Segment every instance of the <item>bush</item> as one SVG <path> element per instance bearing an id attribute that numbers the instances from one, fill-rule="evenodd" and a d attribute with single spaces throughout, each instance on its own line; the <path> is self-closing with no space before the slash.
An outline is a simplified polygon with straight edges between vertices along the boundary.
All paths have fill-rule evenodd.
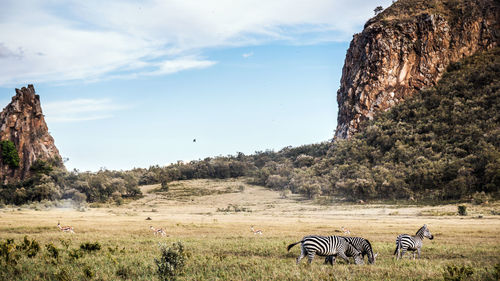
<path id="1" fill-rule="evenodd" d="M 447 265 L 443 273 L 443 276 L 445 281 L 452 281 L 469 280 L 471 275 L 475 272 L 474 271 L 472 267 L 463 265 L 461 266 L 451 265 Z"/>
<path id="2" fill-rule="evenodd" d="M 95 273 L 89 265 L 85 265 L 83 269 L 83 272 L 86 277 L 90 279 L 92 279 L 95 275 Z"/>
<path id="3" fill-rule="evenodd" d="M 161 246 L 161 255 L 159 259 L 154 259 L 157 266 L 157 272 L 159 276 L 160 280 L 176 280 L 176 277 L 182 274 L 184 269 L 185 263 L 188 255 L 185 251 L 183 244 L 180 242 L 176 242 L 178 243 L 173 243 L 171 247 Z"/>
<path id="4" fill-rule="evenodd" d="M 116 272 L 116 275 L 123 279 L 130 279 L 130 278 L 132 275 L 132 269 L 126 266 L 122 265 L 120 265 Z"/>
<path id="5" fill-rule="evenodd" d="M 84 251 L 90 252 L 97 251 L 101 250 L 101 246 L 98 241 L 93 243 L 89 242 L 85 242 L 85 243 L 80 244 L 80 249 Z"/>
<path id="6" fill-rule="evenodd" d="M 461 216 L 466 216 L 467 214 L 467 207 L 464 205 L 459 205 L 458 208 L 458 214 Z"/>
<path id="7" fill-rule="evenodd" d="M 83 251 L 79 249 L 71 249 L 68 254 L 71 259 L 75 260 L 81 258 L 83 255 Z"/>
<path id="8" fill-rule="evenodd" d="M 14 253 L 16 246 L 14 242 L 14 239 L 7 239 L 4 241 L 0 242 L 0 257 L 1 259 L 2 257 L 6 264 L 14 263 L 15 265 L 17 259 Z"/>
<path id="9" fill-rule="evenodd" d="M 18 168 L 20 164 L 20 159 L 16 148 L 14 143 L 13 142 L 9 140 L 5 140 L 0 142 L 1 153 L 3 164 L 7 165 L 12 168 Z"/>
<path id="10" fill-rule="evenodd" d="M 25 236 L 22 244 L 16 246 L 16 249 L 25 251 L 26 255 L 30 258 L 31 258 L 35 257 L 38 253 L 40 249 L 40 246 L 38 242 L 34 239 L 31 240 L 31 241 Z"/>
<path id="11" fill-rule="evenodd" d="M 55 247 L 56 246 L 52 243 L 48 243 L 50 244 L 46 244 L 45 247 L 47 251 L 48 256 L 53 258 L 57 260 L 59 257 L 59 249 Z"/>

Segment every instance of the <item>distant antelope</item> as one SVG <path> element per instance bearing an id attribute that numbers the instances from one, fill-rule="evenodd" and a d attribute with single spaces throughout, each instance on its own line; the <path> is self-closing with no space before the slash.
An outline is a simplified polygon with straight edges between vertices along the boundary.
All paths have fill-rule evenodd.
<path id="1" fill-rule="evenodd" d="M 166 233 L 162 228 L 156 229 L 152 226 L 150 226 L 150 230 L 154 232 L 152 233 L 156 236 L 157 235 L 165 236 L 166 234 Z"/>
<path id="2" fill-rule="evenodd" d="M 263 233 L 263 231 L 261 230 L 254 230 L 254 226 L 252 224 L 251 229 L 251 231 L 256 235 L 257 234 L 262 235 Z"/>
<path id="3" fill-rule="evenodd" d="M 346 228 L 343 226 L 341 228 L 342 232 L 346 235 L 350 235 L 351 234 L 350 230 Z"/>
<path id="4" fill-rule="evenodd" d="M 74 234 L 74 231 L 72 226 L 61 226 L 59 221 L 57 225 L 59 229 L 63 232 L 69 232 Z"/>

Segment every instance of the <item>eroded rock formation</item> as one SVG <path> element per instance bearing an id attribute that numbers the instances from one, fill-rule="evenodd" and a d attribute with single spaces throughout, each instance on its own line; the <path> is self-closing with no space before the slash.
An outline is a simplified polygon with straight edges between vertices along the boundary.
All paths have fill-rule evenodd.
<path id="1" fill-rule="evenodd" d="M 363 31 L 355 35 L 347 52 L 340 85 L 337 95 L 339 108 L 336 138 L 349 138 L 360 129 L 360 124 L 365 120 L 373 118 L 377 111 L 386 110 L 410 96 L 417 91 L 435 84 L 450 62 L 455 62 L 478 51 L 492 48 L 499 45 L 500 33 L 500 2 L 496 0 L 447 0 L 443 1 L 421 0 L 399 0 L 383 12 L 366 23 Z"/>
<path id="2" fill-rule="evenodd" d="M 62 166 L 61 157 L 52 137 L 48 132 L 48 128 L 43 115 L 39 97 L 35 92 L 33 85 L 29 85 L 20 89 L 16 89 L 16 94 L 12 99 L 11 103 L 4 108 L 0 115 L 0 140 L 4 141 L 8 140 L 13 142 L 17 150 L 19 157 L 19 167 L 13 167 L 4 163 L 4 161 L 0 161 L 0 175 L 1 183 L 11 182 L 25 179 L 30 176 L 30 168 L 36 159 L 48 161 L 54 165 Z"/>

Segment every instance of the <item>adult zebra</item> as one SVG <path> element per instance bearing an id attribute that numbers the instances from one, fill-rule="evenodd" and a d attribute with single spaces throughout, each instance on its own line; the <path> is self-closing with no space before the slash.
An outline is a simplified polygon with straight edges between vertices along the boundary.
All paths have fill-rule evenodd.
<path id="1" fill-rule="evenodd" d="M 289 252 L 291 248 L 297 244 L 301 243 L 301 253 L 296 261 L 297 265 L 307 254 L 309 264 L 311 263 L 315 255 L 326 256 L 337 255 L 341 257 L 349 263 L 346 253 L 354 257 L 355 264 L 362 264 L 363 262 L 361 257 L 361 253 L 351 244 L 344 238 L 339 236 L 320 236 L 313 235 L 309 236 L 305 236 L 302 240 L 292 244 L 288 245 L 287 249 Z"/>
<path id="2" fill-rule="evenodd" d="M 351 244 L 361 253 L 362 259 L 364 259 L 364 256 L 367 255 L 369 264 L 374 264 L 375 260 L 378 255 L 373 253 L 373 249 L 370 242 L 367 239 L 360 237 L 341 236 L 345 239 Z M 334 256 L 327 256 L 325 259 L 325 263 L 329 263 L 333 265 L 335 262 L 336 257 Z M 350 253 L 346 252 L 346 256 L 351 257 Z"/>
<path id="3" fill-rule="evenodd" d="M 397 237 L 396 242 L 396 248 L 393 255 L 397 255 L 397 259 L 402 258 L 406 251 L 413 251 L 413 257 L 415 260 L 415 251 L 419 252 L 418 253 L 418 258 L 420 258 L 421 253 L 421 249 L 423 242 L 424 237 L 428 237 L 431 241 L 434 238 L 426 224 L 417 231 L 415 235 L 401 234 Z"/>

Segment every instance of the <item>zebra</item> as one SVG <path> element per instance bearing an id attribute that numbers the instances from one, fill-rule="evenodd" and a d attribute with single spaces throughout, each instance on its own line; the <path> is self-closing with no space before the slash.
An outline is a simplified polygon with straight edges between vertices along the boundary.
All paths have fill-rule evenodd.
<path id="1" fill-rule="evenodd" d="M 308 258 L 308 263 L 310 264 L 316 254 L 322 256 L 337 255 L 341 257 L 349 263 L 346 253 L 354 257 L 355 264 L 362 264 L 363 262 L 361 257 L 361 253 L 351 244 L 344 238 L 339 236 L 321 236 L 312 235 L 308 236 L 305 236 L 301 241 L 288 245 L 287 249 L 289 252 L 291 248 L 297 244 L 301 243 L 301 253 L 296 260 L 297 265 L 307 254 Z"/>
<path id="2" fill-rule="evenodd" d="M 393 255 L 397 255 L 397 259 L 401 259 L 407 250 L 413 251 L 413 259 L 415 259 L 415 251 L 419 252 L 418 253 L 418 258 L 420 258 L 421 250 L 422 244 L 423 246 L 423 241 L 424 237 L 428 237 L 431 241 L 434 237 L 428 229 L 425 223 L 416 233 L 416 234 L 412 236 L 407 234 L 401 234 L 397 237 L 396 242 L 396 248 Z"/>
<path id="3" fill-rule="evenodd" d="M 351 244 L 361 253 L 362 259 L 364 259 L 364 256 L 367 255 L 369 264 L 374 264 L 375 260 L 379 253 L 375 254 L 374 255 L 373 250 L 371 244 L 368 240 L 361 237 L 354 237 L 346 236 L 348 237 L 341 236 L 345 239 Z M 325 264 L 328 263 L 332 264 L 335 263 L 336 256 L 327 256 L 325 259 Z M 350 252 L 346 251 L 346 256 L 350 257 L 352 256 Z"/>

